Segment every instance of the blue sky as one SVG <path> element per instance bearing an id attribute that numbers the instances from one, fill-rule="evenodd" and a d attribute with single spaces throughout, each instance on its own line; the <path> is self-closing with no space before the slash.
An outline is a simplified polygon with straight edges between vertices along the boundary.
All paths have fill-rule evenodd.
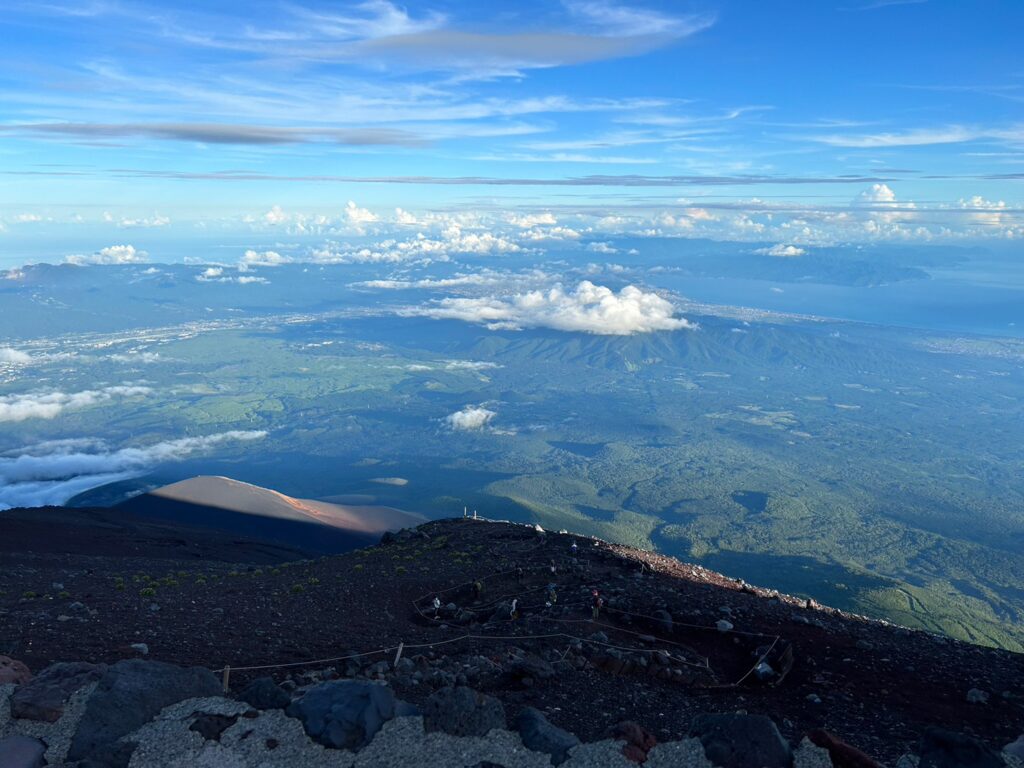
<path id="1" fill-rule="evenodd" d="M 0 257 L 9 262 L 29 250 L 53 258 L 125 243 L 198 242 L 212 232 L 334 239 L 440 233 L 531 231 L 557 239 L 559 227 L 588 237 L 621 234 L 771 241 L 790 246 L 881 240 L 921 242 L 1024 238 L 1024 58 L 1019 51 L 1024 5 L 1014 0 L 966 3 L 940 0 L 838 0 L 834 2 L 618 2 L 595 0 L 512 4 L 359 2 L 139 3 L 123 0 L 5 3 L 0 59 Z"/>

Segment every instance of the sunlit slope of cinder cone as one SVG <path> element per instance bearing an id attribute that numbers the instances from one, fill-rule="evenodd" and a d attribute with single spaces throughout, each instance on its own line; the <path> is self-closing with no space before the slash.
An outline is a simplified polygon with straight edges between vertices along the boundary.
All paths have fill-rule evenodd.
<path id="1" fill-rule="evenodd" d="M 323 551 L 343 551 L 376 540 L 383 532 L 418 524 L 424 520 L 422 516 L 390 507 L 363 505 L 346 505 L 321 501 L 293 498 L 273 490 L 219 476 L 200 476 L 162 487 L 119 505 L 141 516 L 212 528 Z"/>

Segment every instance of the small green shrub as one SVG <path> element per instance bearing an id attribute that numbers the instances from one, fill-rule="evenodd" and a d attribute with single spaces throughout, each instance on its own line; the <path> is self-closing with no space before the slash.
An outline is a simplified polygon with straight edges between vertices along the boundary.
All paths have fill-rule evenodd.
<path id="1" fill-rule="evenodd" d="M 69 599 L 72 595 L 68 592 L 66 591 L 62 591 L 58 593 L 57 597 L 60 599 Z"/>
<path id="2" fill-rule="evenodd" d="M 304 592 L 304 587 L 300 584 L 296 584 L 292 586 L 291 591 L 294 594 L 298 594 Z"/>
<path id="3" fill-rule="evenodd" d="M 398 566 L 396 570 L 397 575 L 402 575 L 406 573 L 407 571 L 406 567 L 404 566 Z"/>
<path id="4" fill-rule="evenodd" d="M 320 581 L 317 577 L 313 576 L 310 576 L 307 581 L 311 585 L 316 585 L 320 583 Z"/>
<path id="5" fill-rule="evenodd" d="M 33 591 L 25 591 L 22 595 L 23 598 L 28 599 L 34 599 L 38 597 L 37 593 Z"/>
<path id="6" fill-rule="evenodd" d="M 356 564 L 353 568 L 353 570 L 358 571 L 362 571 L 365 567 L 361 564 Z"/>
<path id="7" fill-rule="evenodd" d="M 151 597 L 156 595 L 156 589 L 152 587 L 145 587 L 140 590 L 140 595 L 144 597 Z"/>

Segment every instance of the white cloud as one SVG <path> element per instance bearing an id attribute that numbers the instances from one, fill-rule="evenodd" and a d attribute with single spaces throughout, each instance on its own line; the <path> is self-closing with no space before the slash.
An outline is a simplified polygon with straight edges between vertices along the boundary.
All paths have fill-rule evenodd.
<path id="1" fill-rule="evenodd" d="M 260 266 L 279 266 L 290 263 L 291 259 L 277 252 L 269 250 L 260 252 L 250 249 L 244 252 L 239 264 L 245 267 Z"/>
<path id="2" fill-rule="evenodd" d="M 968 218 L 971 222 L 987 226 L 999 226 L 1009 222 L 1010 218 L 1005 201 L 990 201 L 976 195 L 966 200 L 962 199 L 958 202 L 960 208 L 969 211 Z"/>
<path id="3" fill-rule="evenodd" d="M 191 455 L 209 450 L 227 442 L 259 440 L 267 436 L 265 431 L 230 431 L 204 436 L 166 441 L 139 448 L 124 448 L 114 451 L 107 451 L 102 441 L 88 439 L 53 441 L 30 447 L 14 457 L 0 457 L 0 509 L 23 506 L 60 505 L 76 495 L 92 488 L 143 474 L 156 464 L 182 460 Z"/>
<path id="4" fill-rule="evenodd" d="M 757 254 L 783 258 L 790 258 L 803 256 L 806 252 L 805 249 L 792 245 L 787 245 L 779 243 L 770 247 L 760 248 L 753 252 Z"/>
<path id="5" fill-rule="evenodd" d="M 65 262 L 80 265 L 102 265 L 125 264 L 146 263 L 148 254 L 144 251 L 137 250 L 132 244 L 107 246 L 90 255 L 75 254 L 67 256 Z"/>
<path id="6" fill-rule="evenodd" d="M 0 422 L 18 422 L 33 418 L 51 419 L 70 409 L 77 409 L 105 403 L 117 398 L 129 398 L 150 394 L 152 390 L 148 387 L 131 385 L 105 387 L 99 390 L 87 390 L 71 393 L 58 391 L 7 395 L 0 396 Z"/>
<path id="7" fill-rule="evenodd" d="M 593 242 L 587 245 L 587 251 L 597 253 L 610 255 L 618 253 L 618 250 L 609 243 L 605 242 Z"/>
<path id="8" fill-rule="evenodd" d="M 507 221 L 513 225 L 525 229 L 530 229 L 542 225 L 556 225 L 558 222 L 554 215 L 549 212 L 544 213 L 530 214 L 511 214 L 507 217 Z"/>
<path id="9" fill-rule="evenodd" d="M 0 348 L 0 363 L 10 363 L 24 365 L 32 362 L 32 357 L 27 353 L 8 347 Z"/>
<path id="10" fill-rule="evenodd" d="M 506 328 L 543 327 L 572 332 L 576 331 L 604 335 L 625 335 L 663 330 L 676 330 L 697 327 L 686 319 L 674 317 L 674 306 L 655 292 L 645 292 L 635 286 L 627 286 L 617 293 L 606 287 L 582 280 L 572 292 L 566 292 L 560 284 L 548 290 L 514 294 L 509 297 L 447 298 L 428 306 L 403 310 L 403 314 L 487 324 L 491 328 Z"/>
<path id="11" fill-rule="evenodd" d="M 444 420 L 452 430 L 467 431 L 480 429 L 487 425 L 496 417 L 498 413 L 479 406 L 466 406 L 462 410 L 449 414 Z"/>
<path id="12" fill-rule="evenodd" d="M 117 362 L 121 362 L 133 364 L 153 364 L 163 361 L 159 353 L 144 351 L 135 351 L 125 354 L 114 354 L 110 356 L 110 360 Z"/>
<path id="13" fill-rule="evenodd" d="M 263 215 L 264 222 L 271 225 L 276 225 L 286 223 L 289 221 L 290 217 L 287 213 L 285 213 L 279 205 L 274 205 L 271 209 Z"/>
<path id="14" fill-rule="evenodd" d="M 157 228 L 167 226 L 171 224 L 170 218 L 162 215 L 155 215 L 151 217 L 135 218 L 122 217 L 117 225 L 120 228 Z"/>
<path id="15" fill-rule="evenodd" d="M 400 208 L 396 208 L 394 220 L 396 224 L 403 226 L 416 226 L 420 225 L 420 222 L 415 215 L 408 212 Z"/>
<path id="16" fill-rule="evenodd" d="M 367 224 L 379 221 L 379 217 L 367 209 L 358 207 L 356 203 L 350 200 L 346 203 L 345 214 L 349 223 L 357 227 Z"/>

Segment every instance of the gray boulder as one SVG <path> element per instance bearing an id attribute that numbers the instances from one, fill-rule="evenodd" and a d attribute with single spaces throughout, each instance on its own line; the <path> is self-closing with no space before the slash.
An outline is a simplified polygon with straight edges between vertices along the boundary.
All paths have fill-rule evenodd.
<path id="1" fill-rule="evenodd" d="M 90 766 L 125 766 L 131 755 L 132 747 L 117 743 L 120 738 L 132 732 L 151 720 L 166 707 L 189 698 L 218 696 L 221 692 L 220 683 L 210 670 L 196 667 L 184 668 L 161 662 L 133 659 L 119 662 L 108 668 L 87 700 L 82 717 L 72 738 L 67 758 L 69 762 L 79 760 Z"/>
<path id="2" fill-rule="evenodd" d="M 922 737 L 919 747 L 919 768 L 1004 768 L 1005 763 L 1000 755 L 980 741 L 965 735 L 936 728 L 930 728 Z"/>
<path id="3" fill-rule="evenodd" d="M 40 768 L 45 765 L 44 755 L 47 747 L 39 740 L 19 734 L 15 734 L 0 740 L 0 765 L 4 768 Z"/>
<path id="4" fill-rule="evenodd" d="M 51 723 L 57 721 L 63 713 L 64 707 L 71 695 L 83 686 L 98 681 L 107 670 L 106 665 L 98 665 L 82 662 L 53 664 L 27 683 L 17 688 L 11 698 L 11 713 L 13 717 Z"/>
<path id="5" fill-rule="evenodd" d="M 434 693 L 423 706 L 424 728 L 427 732 L 442 731 L 455 736 L 471 736 L 484 737 L 491 729 L 506 729 L 506 718 L 503 705 L 493 697 L 485 695 L 465 686 L 444 688 Z"/>
<path id="6" fill-rule="evenodd" d="M 292 700 L 290 695 L 274 683 L 273 679 L 269 677 L 263 677 L 252 681 L 238 694 L 238 699 L 247 703 L 253 707 L 260 710 L 283 709 L 290 705 Z"/>
<path id="7" fill-rule="evenodd" d="M 702 714 L 693 719 L 690 730 L 690 736 L 698 738 L 702 743 L 707 759 L 720 768 L 789 768 L 793 759 L 792 750 L 771 719 L 762 715 L 722 714 Z"/>
<path id="8" fill-rule="evenodd" d="M 392 690 L 387 686 L 361 681 L 339 680 L 322 683 L 312 688 L 301 698 L 291 703 L 286 710 L 286 714 L 299 720 L 310 737 L 327 747 L 357 751 L 367 745 L 385 722 L 395 717 L 417 714 L 414 707 L 396 699 Z"/>
<path id="9" fill-rule="evenodd" d="M 525 746 L 533 751 L 542 752 L 550 755 L 552 765 L 558 766 L 567 759 L 569 750 L 581 743 L 575 735 L 550 723 L 542 712 L 532 707 L 526 707 L 520 713 L 517 719 L 515 725 Z"/>
<path id="10" fill-rule="evenodd" d="M 1003 749 L 1004 753 L 1024 760 L 1024 734 L 1015 741 L 1006 745 Z"/>

